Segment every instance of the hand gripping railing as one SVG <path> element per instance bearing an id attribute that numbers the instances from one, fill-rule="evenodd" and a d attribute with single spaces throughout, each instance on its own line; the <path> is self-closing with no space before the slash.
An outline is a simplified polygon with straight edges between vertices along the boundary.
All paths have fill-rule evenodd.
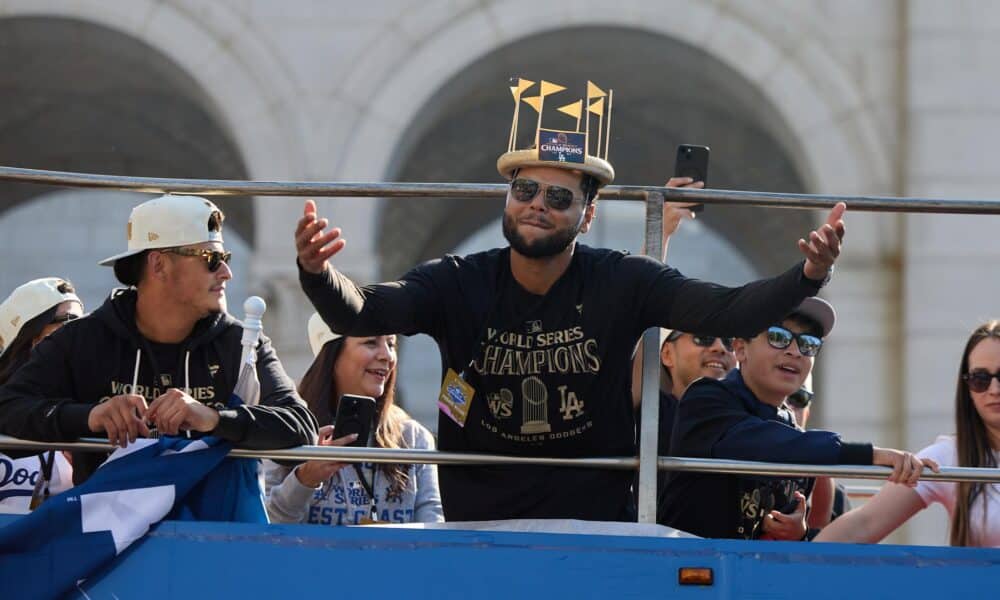
<path id="1" fill-rule="evenodd" d="M 658 412 L 658 331 L 653 327 L 643 334 L 643 367 L 641 442 L 639 458 L 585 458 L 573 459 L 522 457 L 435 452 L 425 455 L 423 451 L 304 447 L 292 450 L 252 454 L 268 458 L 348 460 L 354 458 L 378 462 L 437 462 L 441 464 L 540 464 L 619 469 L 639 469 L 639 522 L 654 522 L 656 506 L 656 469 L 756 474 L 827 475 L 877 479 L 886 477 L 890 471 L 884 467 L 830 467 L 659 457 L 657 463 Z M 60 186 L 119 190 L 150 193 L 174 193 L 219 196 L 299 196 L 500 198 L 506 194 L 506 184 L 416 183 L 265 182 L 197 179 L 175 179 L 119 176 L 0 167 L 0 180 Z M 645 251 L 648 256 L 661 257 L 662 201 L 695 202 L 709 204 L 808 209 L 830 208 L 838 202 L 845 202 L 853 211 L 971 214 L 1000 214 L 1000 200 L 971 200 L 819 195 L 612 185 L 601 189 L 600 199 L 641 201 L 645 203 Z M 989 469 L 942 469 L 942 474 L 927 474 L 924 478 L 1000 482 L 1000 476 Z M 244 451 L 234 451 L 235 455 L 250 456 Z"/>
<path id="2" fill-rule="evenodd" d="M 596 457 L 582 458 L 536 457 L 452 452 L 418 449 L 395 449 L 321 446 L 301 446 L 293 448 L 276 450 L 257 450 L 233 449 L 229 456 L 294 461 L 315 460 L 345 462 L 354 462 L 459 465 L 533 465 L 624 470 L 633 470 L 640 464 L 637 457 Z M 783 476 L 827 476 L 866 479 L 886 479 L 892 470 L 888 467 L 847 465 L 814 465 L 660 456 L 657 469 L 667 471 Z M 107 441 L 95 438 L 86 438 L 76 442 L 37 442 L 0 435 L 0 448 L 28 451 L 66 450 L 89 452 L 109 452 L 115 448 Z M 1000 483 L 1000 469 L 979 468 L 941 467 L 939 474 L 925 469 L 921 479 L 956 482 L 981 482 Z"/>

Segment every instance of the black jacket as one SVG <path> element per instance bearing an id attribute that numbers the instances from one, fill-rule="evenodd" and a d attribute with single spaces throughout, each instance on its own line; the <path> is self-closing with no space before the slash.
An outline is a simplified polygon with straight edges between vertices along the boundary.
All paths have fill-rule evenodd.
<path id="1" fill-rule="evenodd" d="M 760 401 L 746 385 L 738 368 L 722 380 L 702 378 L 688 388 L 679 404 L 670 449 L 670 456 L 810 464 L 872 464 L 873 445 L 843 442 L 837 433 L 818 430 L 803 431 L 795 426 L 790 414 Z M 761 533 L 759 528 L 762 517 L 774 508 L 786 513 L 794 507 L 794 493 L 797 489 L 807 496 L 813 482 L 810 478 L 752 476 L 677 472 L 671 474 L 660 498 L 658 514 L 660 523 L 705 537 L 756 539 Z"/>
<path id="2" fill-rule="evenodd" d="M 164 375 L 156 362 L 157 348 L 140 335 L 135 325 L 136 290 L 117 291 L 93 314 L 69 323 L 35 346 L 30 359 L 0 390 L 0 432 L 20 438 L 44 441 L 71 441 L 83 437 L 100 436 L 87 427 L 88 416 L 93 406 L 116 395 L 133 392 L 132 385 L 138 355 L 139 365 L 136 392 L 150 402 L 171 387 L 185 388 L 199 401 L 219 409 L 220 421 L 213 434 L 249 449 L 271 449 L 316 443 L 317 422 L 297 393 L 291 379 L 285 373 L 268 339 L 262 336 L 257 348 L 257 367 L 261 390 L 259 405 L 227 409 L 226 404 L 237 382 L 241 352 L 242 325 L 227 314 L 214 314 L 199 321 L 188 338 L 177 346 L 161 346 L 177 353 L 178 364 L 172 376 Z M 106 457 L 98 453 L 74 453 L 74 481 L 78 484 L 85 480 Z"/>
<path id="3" fill-rule="evenodd" d="M 361 287 L 332 268 L 319 275 L 299 271 L 302 288 L 332 330 L 355 336 L 427 333 L 439 344 L 443 374 L 449 368 L 464 375 L 475 392 L 463 427 L 439 410 L 439 448 L 446 451 L 565 457 L 635 456 L 635 419 L 630 387 L 632 353 L 644 330 L 655 325 L 715 335 L 753 334 L 785 316 L 806 297 L 815 294 L 819 284 L 804 278 L 801 263 L 779 276 L 733 289 L 691 279 L 655 260 L 577 244 L 569 267 L 544 295 L 535 295 L 518 284 L 510 268 L 510 248 L 496 249 L 464 257 L 450 256 L 414 268 L 398 281 Z M 514 518 L 567 518 L 591 520 L 623 520 L 631 517 L 633 475 L 626 471 L 524 465 L 440 466 L 439 475 L 446 520 L 457 521 Z"/>

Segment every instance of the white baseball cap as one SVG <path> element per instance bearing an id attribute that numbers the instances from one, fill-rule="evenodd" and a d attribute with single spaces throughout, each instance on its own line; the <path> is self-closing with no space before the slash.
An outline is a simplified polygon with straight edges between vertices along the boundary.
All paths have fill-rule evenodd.
<path id="1" fill-rule="evenodd" d="M 313 313 L 309 319 L 307 328 L 309 341 L 314 356 L 318 355 L 326 343 L 333 341 L 343 336 L 332 331 L 318 313 Z"/>
<path id="2" fill-rule="evenodd" d="M 59 290 L 60 286 L 69 282 L 60 278 L 42 278 L 27 282 L 16 288 L 0 305 L 0 356 L 4 353 L 9 346 L 17 337 L 25 323 L 65 301 L 74 301 L 83 306 L 82 300 L 73 292 L 63 292 Z"/>
<path id="3" fill-rule="evenodd" d="M 133 208 L 127 226 L 127 251 L 102 260 L 99 264 L 103 266 L 113 266 L 117 260 L 134 255 L 146 250 L 187 246 L 207 242 L 223 242 L 221 231 L 210 231 L 208 227 L 209 219 L 213 213 L 223 214 L 213 202 L 201 197 L 168 194 L 143 203 Z"/>

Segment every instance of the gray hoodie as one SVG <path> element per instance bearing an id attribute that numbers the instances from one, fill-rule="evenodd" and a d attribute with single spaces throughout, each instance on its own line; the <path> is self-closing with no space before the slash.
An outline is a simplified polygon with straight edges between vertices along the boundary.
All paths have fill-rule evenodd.
<path id="1" fill-rule="evenodd" d="M 319 487 L 314 488 L 303 485 L 296 476 L 293 469 L 265 460 L 264 464 L 267 495 L 266 508 L 272 523 L 306 523 L 326 525 L 355 525 L 370 514 L 371 501 L 352 464 L 345 466 Z M 374 469 L 375 508 L 380 522 L 402 523 L 415 522 L 443 522 L 444 518 L 439 489 L 436 465 L 409 465 L 407 483 L 401 494 L 390 495 L 390 479 L 379 469 Z M 435 445 L 431 433 L 413 419 L 403 422 L 403 447 L 417 449 L 434 449 Z M 371 481 L 374 466 L 368 463 L 359 466 L 367 479 Z"/>

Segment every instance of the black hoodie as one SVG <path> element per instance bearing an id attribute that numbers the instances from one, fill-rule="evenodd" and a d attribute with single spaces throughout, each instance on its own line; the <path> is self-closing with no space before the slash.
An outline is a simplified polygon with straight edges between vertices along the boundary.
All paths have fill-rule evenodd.
<path id="1" fill-rule="evenodd" d="M 113 396 L 132 392 L 132 382 L 136 381 L 135 391 L 150 402 L 171 387 L 186 388 L 194 398 L 219 410 L 220 422 L 212 434 L 249 449 L 273 449 L 316 443 L 317 424 L 282 367 L 268 339 L 262 335 L 257 348 L 257 368 L 260 385 L 260 404 L 232 409 L 224 408 L 237 382 L 241 352 L 242 325 L 227 314 L 214 314 L 199 321 L 185 341 L 175 346 L 152 344 L 140 335 L 135 324 L 136 290 L 119 290 L 90 316 L 68 323 L 34 347 L 30 360 L 0 390 L 0 432 L 20 438 L 44 441 L 71 441 L 82 437 L 99 436 L 86 425 L 93 406 Z M 106 457 L 96 453 L 74 453 L 74 484 L 82 483 Z M 177 363 L 172 376 L 163 373 L 156 361 L 165 350 L 176 353 Z"/>

